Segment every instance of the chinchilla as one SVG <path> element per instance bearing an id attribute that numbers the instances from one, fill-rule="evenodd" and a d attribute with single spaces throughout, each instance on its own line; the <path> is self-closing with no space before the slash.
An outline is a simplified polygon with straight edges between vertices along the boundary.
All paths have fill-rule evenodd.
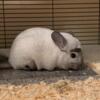
<path id="1" fill-rule="evenodd" d="M 24 31 L 19 34 L 15 39 L 11 47 L 8 62 L 9 60 L 9 64 L 15 69 L 33 70 L 35 69 L 39 70 L 44 69 L 48 70 L 52 70 L 56 68 L 63 69 L 80 69 L 83 62 L 82 49 L 80 41 L 75 37 L 71 34 L 63 32 L 60 32 L 54 31 L 50 29 L 46 28 L 41 28 L 37 27 L 35 28 L 31 28 Z"/>

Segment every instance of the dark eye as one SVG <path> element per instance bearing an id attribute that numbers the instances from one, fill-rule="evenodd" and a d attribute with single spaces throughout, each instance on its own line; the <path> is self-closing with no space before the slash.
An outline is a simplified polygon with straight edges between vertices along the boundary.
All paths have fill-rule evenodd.
<path id="1" fill-rule="evenodd" d="M 71 57 L 74 58 L 76 58 L 76 54 L 75 53 L 71 53 Z"/>

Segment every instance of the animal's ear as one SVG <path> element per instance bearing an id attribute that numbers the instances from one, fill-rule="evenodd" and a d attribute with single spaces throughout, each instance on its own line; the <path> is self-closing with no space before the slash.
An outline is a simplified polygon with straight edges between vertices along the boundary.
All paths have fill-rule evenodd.
<path id="1" fill-rule="evenodd" d="M 54 31 L 51 35 L 51 37 L 55 44 L 62 50 L 64 50 L 64 48 L 67 44 L 67 40 L 63 37 L 64 36 L 59 33 L 61 32 L 58 32 Z"/>
<path id="2" fill-rule="evenodd" d="M 70 32 L 67 33 L 71 34 L 74 38 L 75 36 L 74 32 L 70 31 Z"/>

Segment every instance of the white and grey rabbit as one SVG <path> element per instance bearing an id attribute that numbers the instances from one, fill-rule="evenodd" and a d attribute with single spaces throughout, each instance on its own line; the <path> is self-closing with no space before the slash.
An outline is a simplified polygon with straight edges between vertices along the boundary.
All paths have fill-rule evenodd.
<path id="1" fill-rule="evenodd" d="M 36 69 L 39 70 L 44 69 L 49 70 L 53 70 L 54 68 L 67 69 L 78 69 L 80 68 L 82 63 L 83 63 L 83 59 L 81 49 L 81 45 L 79 40 L 75 37 L 68 33 L 62 32 L 53 31 L 53 30 L 46 28 L 41 28 L 37 27 L 35 28 L 31 28 L 24 31 L 19 34 L 15 39 L 13 43 L 10 51 L 9 60 L 10 65 L 15 69 L 19 69 L 32 70 Z"/>

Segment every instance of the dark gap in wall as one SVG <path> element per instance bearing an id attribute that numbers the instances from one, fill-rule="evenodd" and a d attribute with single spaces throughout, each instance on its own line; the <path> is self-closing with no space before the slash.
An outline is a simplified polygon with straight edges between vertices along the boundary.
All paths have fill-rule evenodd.
<path id="1" fill-rule="evenodd" d="M 55 30 L 54 18 L 54 0 L 52 0 L 52 29 Z"/>
<path id="2" fill-rule="evenodd" d="M 98 35 L 99 33 L 99 41 L 98 39 L 99 43 L 98 43 L 100 46 L 100 0 L 99 1 L 99 27 L 98 31 L 99 29 Z"/>
<path id="3" fill-rule="evenodd" d="M 2 4 L 3 14 L 3 21 L 4 33 L 4 41 L 5 41 L 4 45 L 5 49 L 7 47 L 6 44 L 7 43 L 6 40 L 7 40 L 6 35 L 6 28 L 5 23 L 6 25 L 5 20 L 5 9 L 4 0 L 2 0 Z"/>

